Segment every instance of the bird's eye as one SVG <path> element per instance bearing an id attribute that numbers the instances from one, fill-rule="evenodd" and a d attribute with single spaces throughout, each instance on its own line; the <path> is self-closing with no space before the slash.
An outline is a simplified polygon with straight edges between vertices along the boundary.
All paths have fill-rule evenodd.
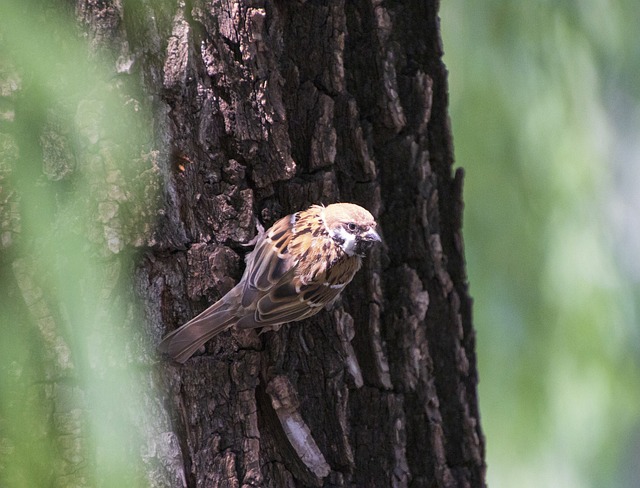
<path id="1" fill-rule="evenodd" d="M 354 232 L 357 230 L 357 225 L 355 223 L 351 222 L 347 224 L 347 227 L 349 231 Z"/>

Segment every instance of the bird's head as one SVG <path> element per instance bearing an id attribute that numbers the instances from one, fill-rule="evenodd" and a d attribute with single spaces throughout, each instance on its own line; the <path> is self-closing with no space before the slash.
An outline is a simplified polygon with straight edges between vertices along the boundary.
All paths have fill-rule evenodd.
<path id="1" fill-rule="evenodd" d="M 380 242 L 381 238 L 375 229 L 377 224 L 369 211 L 357 205 L 348 203 L 338 203 L 327 206 L 323 209 L 324 217 L 324 221 L 330 236 L 345 252 L 349 256 L 357 255 L 362 257 L 372 246 L 376 242 Z"/>

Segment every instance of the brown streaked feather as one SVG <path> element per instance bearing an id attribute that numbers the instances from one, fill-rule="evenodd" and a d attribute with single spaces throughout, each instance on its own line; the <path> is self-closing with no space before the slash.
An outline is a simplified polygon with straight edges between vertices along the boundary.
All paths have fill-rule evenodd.
<path id="1" fill-rule="evenodd" d="M 252 325 L 248 325 L 247 321 L 238 324 L 239 327 L 251 327 L 270 326 L 286 322 L 301 320 L 315 314 L 327 305 L 332 303 L 343 290 L 360 266 L 356 264 L 344 266 L 347 271 L 336 276 L 329 276 L 324 273 L 316 276 L 316 281 L 308 284 L 304 284 L 289 275 L 295 274 L 293 269 L 257 301 L 257 306 L 253 315 Z"/>
<path id="2" fill-rule="evenodd" d="M 249 257 L 243 279 L 244 285 L 241 303 L 244 308 L 250 307 L 262 293 L 272 288 L 275 283 L 279 282 L 296 263 L 288 248 L 291 237 L 291 217 L 285 217 L 276 222 L 265 237 L 257 245 L 254 251 Z M 278 238 L 277 242 L 273 240 L 274 236 Z"/>
<path id="3" fill-rule="evenodd" d="M 303 319 L 316 313 L 323 308 L 325 303 L 332 302 L 341 290 L 333 289 L 327 286 L 320 284 L 313 284 L 307 286 L 305 291 L 301 294 L 295 293 L 288 296 L 275 298 L 273 293 L 267 294 L 259 300 L 255 315 L 257 323 L 269 325 Z"/>

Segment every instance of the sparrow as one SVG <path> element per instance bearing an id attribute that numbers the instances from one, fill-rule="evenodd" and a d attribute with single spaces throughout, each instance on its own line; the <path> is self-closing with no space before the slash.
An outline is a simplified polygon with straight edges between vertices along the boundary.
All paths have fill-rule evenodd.
<path id="1" fill-rule="evenodd" d="M 258 239 L 255 248 L 246 258 L 246 268 L 240 282 L 222 298 L 203 312 L 166 336 L 158 347 L 160 352 L 167 354 L 180 363 L 184 363 L 205 343 L 218 334 L 234 326 L 240 329 L 269 327 L 276 328 L 285 323 L 303 320 L 316 314 L 334 302 L 361 267 L 362 259 L 374 243 L 381 241 L 373 216 L 362 207 L 349 203 L 338 203 L 325 206 L 315 205 L 280 219 Z"/>

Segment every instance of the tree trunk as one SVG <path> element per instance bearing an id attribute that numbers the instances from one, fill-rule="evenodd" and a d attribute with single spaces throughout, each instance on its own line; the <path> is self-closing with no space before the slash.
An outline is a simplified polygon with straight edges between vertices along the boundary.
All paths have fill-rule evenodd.
<path id="1" fill-rule="evenodd" d="M 250 241 L 279 218 L 315 203 L 354 202 L 373 212 L 385 243 L 374 251 L 335 307 L 307 320 L 264 333 L 230 330 L 209 342 L 205 352 L 180 365 L 154 357 L 152 349 L 129 356 L 145 386 L 139 408 L 154 413 L 141 422 L 145 448 L 122 447 L 141 461 L 143 485 L 204 487 L 389 486 L 436 487 L 484 487 L 484 444 L 479 421 L 475 349 L 461 235 L 462 170 L 452 173 L 453 156 L 447 111 L 447 84 L 435 2 L 300 1 L 248 2 L 123 0 L 112 4 L 88 0 L 77 0 L 76 14 L 95 50 L 112 49 L 119 76 L 139 82 L 139 100 L 152 108 L 156 138 L 151 147 L 157 156 L 163 200 L 154 231 L 138 230 L 144 237 L 127 240 L 116 250 L 104 239 L 113 261 L 129 262 L 127 250 L 135 250 L 135 290 L 143 303 L 144 327 L 129 319 L 126 326 L 140 328 L 153 344 L 225 294 L 241 276 Z M 131 163 L 140 174 L 150 163 L 145 158 Z M 73 462 L 57 483 L 73 478 Z M 116 217 L 123 228 L 129 225 L 123 212 Z M 81 423 L 71 436 L 85 437 Z"/>

